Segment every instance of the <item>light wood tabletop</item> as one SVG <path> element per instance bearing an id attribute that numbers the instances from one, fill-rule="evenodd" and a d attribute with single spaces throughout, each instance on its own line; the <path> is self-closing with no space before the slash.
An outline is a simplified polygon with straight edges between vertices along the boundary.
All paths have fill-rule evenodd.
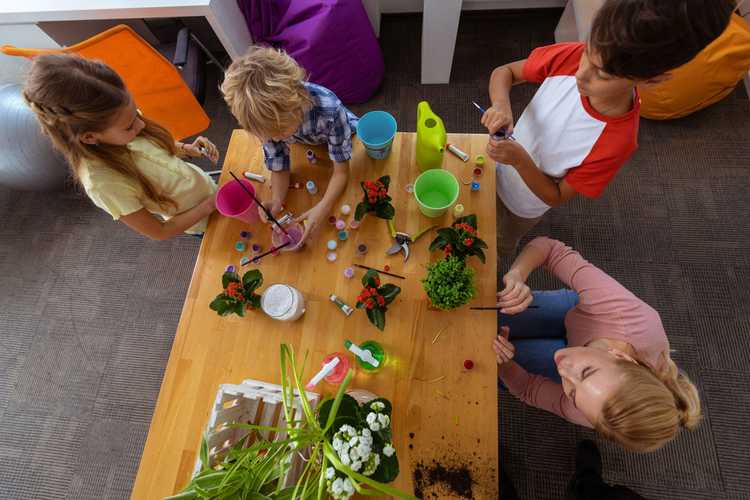
<path id="1" fill-rule="evenodd" d="M 326 261 L 326 241 L 335 237 L 335 229 L 328 225 L 301 251 L 262 258 L 257 266 L 244 266 L 240 272 L 256 267 L 262 270 L 264 281 L 261 291 L 273 283 L 287 283 L 299 289 L 306 300 L 306 312 L 297 322 L 278 322 L 256 310 L 242 318 L 235 316 L 220 317 L 207 306 L 221 290 L 221 275 L 228 264 L 238 265 L 241 255 L 233 247 L 242 229 L 253 232 L 251 242 L 270 249 L 270 230 L 259 222 L 251 227 L 241 221 L 213 214 L 202 243 L 174 341 L 131 498 L 153 500 L 180 491 L 189 480 L 195 464 L 200 441 L 219 385 L 251 378 L 279 384 L 279 343 L 289 343 L 300 358 L 309 351 L 309 360 L 317 370 L 325 354 L 344 351 L 345 338 L 358 343 L 371 339 L 383 345 L 389 360 L 375 375 L 358 370 L 349 388 L 365 389 L 392 401 L 394 444 L 400 461 L 400 474 L 393 486 L 413 492 L 415 467 L 425 472 L 437 464 L 470 472 L 474 499 L 498 499 L 497 367 L 490 343 L 498 330 L 494 311 L 469 311 L 468 306 L 449 312 L 431 310 L 420 282 L 426 274 L 425 264 L 442 256 L 441 252 L 430 253 L 427 247 L 436 234 L 431 231 L 412 246 L 410 259 L 404 263 L 402 255 L 388 256 L 384 252 L 392 243 L 385 221 L 369 215 L 338 249 L 335 263 Z M 390 191 L 396 211 L 394 222 L 396 230 L 415 234 L 428 225 L 449 226 L 452 214 L 434 220 L 422 216 L 408 187 L 419 173 L 415 160 L 415 133 L 398 133 L 389 157 L 381 162 L 370 159 L 356 137 L 349 184 L 336 208 L 349 203 L 353 211 L 363 194 L 358 182 L 391 175 Z M 497 285 L 495 191 L 495 171 L 490 166 L 479 179 L 482 187 L 476 193 L 462 183 L 459 199 L 468 214 L 477 213 L 480 237 L 488 244 L 486 265 L 472 257 L 469 264 L 476 269 L 478 294 L 472 305 L 493 305 Z M 405 281 L 381 275 L 382 281 L 399 285 L 403 291 L 389 307 L 383 333 L 370 324 L 363 310 L 346 317 L 328 298 L 333 292 L 354 308 L 361 286 L 362 270 L 357 270 L 353 279 L 347 279 L 342 271 L 356 262 L 381 269 L 388 264 L 392 272 L 405 276 Z M 285 207 L 298 215 L 318 201 L 326 188 L 331 164 L 324 147 L 313 147 L 319 163 L 310 166 L 305 158 L 306 145 L 292 145 L 292 181 L 315 180 L 320 192 L 311 196 L 305 189 L 291 190 Z M 219 184 L 230 182 L 229 169 L 239 176 L 247 169 L 267 176 L 259 143 L 243 131 L 234 131 Z M 449 134 L 449 141 L 473 156 L 484 153 L 487 135 Z M 472 179 L 473 162 L 465 163 L 446 151 L 443 166 L 465 182 Z M 450 489 L 444 485 L 423 489 L 424 498 L 451 498 Z M 254 185 L 262 197 L 269 196 L 268 182 Z M 330 395 L 336 388 L 321 382 L 315 390 Z M 355 247 L 364 242 L 370 249 L 364 256 L 357 256 Z M 475 362 L 472 370 L 463 368 L 467 358 Z M 308 368 L 305 381 L 313 374 Z"/>

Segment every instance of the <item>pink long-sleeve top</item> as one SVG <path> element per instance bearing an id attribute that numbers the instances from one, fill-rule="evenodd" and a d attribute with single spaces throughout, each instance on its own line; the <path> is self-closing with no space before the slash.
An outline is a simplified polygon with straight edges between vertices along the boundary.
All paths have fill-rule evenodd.
<path id="1" fill-rule="evenodd" d="M 579 253 L 559 241 L 540 236 L 528 244 L 546 256 L 544 266 L 579 295 L 579 304 L 568 312 L 565 319 L 568 346 L 583 346 L 595 339 L 606 338 L 624 341 L 633 346 L 642 359 L 654 367 L 659 367 L 669 354 L 669 344 L 659 314 L 652 308 L 604 272 L 584 259 Z M 593 426 L 565 394 L 561 385 L 545 377 L 529 373 L 517 364 L 513 362 L 503 375 L 502 379 L 511 394 L 528 404 L 556 414 L 571 422 L 588 427 Z"/>

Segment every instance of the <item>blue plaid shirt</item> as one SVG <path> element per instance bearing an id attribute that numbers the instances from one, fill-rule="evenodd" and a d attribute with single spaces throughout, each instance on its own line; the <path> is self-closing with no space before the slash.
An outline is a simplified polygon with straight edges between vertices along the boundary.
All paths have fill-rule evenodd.
<path id="1" fill-rule="evenodd" d="M 345 162 L 351 159 L 352 153 L 352 135 L 355 135 L 358 118 L 346 108 L 335 94 L 326 88 L 316 84 L 305 82 L 305 86 L 313 100 L 313 105 L 304 115 L 301 125 L 291 137 L 281 141 L 269 141 L 262 144 L 266 167 L 272 171 L 286 171 L 290 170 L 289 144 L 297 142 L 312 145 L 327 143 L 330 159 L 335 162 Z"/>

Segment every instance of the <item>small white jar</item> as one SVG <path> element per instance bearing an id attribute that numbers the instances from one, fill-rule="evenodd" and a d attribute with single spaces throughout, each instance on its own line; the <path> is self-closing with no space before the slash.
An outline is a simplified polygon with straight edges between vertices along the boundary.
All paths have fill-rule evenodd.
<path id="1" fill-rule="evenodd" d="M 272 284 L 263 293 L 261 297 L 261 309 L 271 318 L 282 321 L 295 321 L 304 314 L 305 310 L 304 298 L 297 288 L 284 284 Z"/>

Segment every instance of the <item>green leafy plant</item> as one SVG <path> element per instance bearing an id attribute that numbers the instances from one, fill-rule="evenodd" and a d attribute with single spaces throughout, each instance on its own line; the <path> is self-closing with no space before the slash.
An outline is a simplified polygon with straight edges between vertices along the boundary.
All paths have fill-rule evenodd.
<path id="1" fill-rule="evenodd" d="M 390 176 L 383 176 L 374 181 L 365 181 L 360 183 L 364 194 L 363 201 L 358 204 L 355 211 L 355 220 L 360 221 L 368 213 L 374 213 L 378 218 L 385 219 L 392 219 L 395 214 L 395 209 L 391 204 L 392 198 L 388 195 L 388 191 L 390 183 Z"/>
<path id="2" fill-rule="evenodd" d="M 357 299 L 356 308 L 366 310 L 369 321 L 383 332 L 385 325 L 385 314 L 387 307 L 401 291 L 400 287 L 392 284 L 386 284 L 382 285 L 377 271 L 372 270 L 368 270 L 361 280 L 364 287 Z"/>
<path id="3" fill-rule="evenodd" d="M 225 272 L 222 276 L 222 287 L 225 289 L 208 306 L 222 316 L 234 313 L 243 317 L 246 309 L 258 309 L 260 306 L 260 295 L 256 294 L 255 290 L 262 285 L 263 279 L 261 271 L 256 268 L 245 273 L 241 280 L 237 272 Z"/>
<path id="4" fill-rule="evenodd" d="M 466 265 L 465 261 L 455 256 L 448 256 L 427 266 L 427 275 L 422 281 L 422 285 L 430 300 L 433 307 L 444 310 L 451 310 L 466 304 L 476 295 L 475 276 L 475 271 Z"/>
<path id="5" fill-rule="evenodd" d="M 477 226 L 477 219 L 476 215 L 472 214 L 456 219 L 450 227 L 438 229 L 438 235 L 431 243 L 429 249 L 432 251 L 439 249 L 444 251 L 446 256 L 453 256 L 463 260 L 470 256 L 477 256 L 482 263 L 485 263 L 485 256 L 484 251 L 487 247 L 486 243 L 478 237 Z"/>
<path id="6" fill-rule="evenodd" d="M 299 371 L 291 345 L 281 344 L 282 409 L 289 426 L 284 428 L 251 424 L 234 424 L 233 427 L 251 430 L 258 440 L 246 449 L 236 444 L 215 468 L 208 466 L 208 452 L 204 438 L 201 449 L 202 469 L 181 493 L 168 499 L 233 499 L 237 498 L 286 500 L 297 499 L 305 500 L 331 497 L 337 500 L 347 499 L 354 493 L 371 496 L 382 495 L 413 500 L 417 498 L 384 483 L 394 480 L 399 472 L 395 449 L 392 454 L 390 418 L 392 410 L 390 402 L 384 399 L 376 399 L 361 406 L 345 392 L 353 376 L 353 370 L 349 370 L 339 388 L 335 398 L 324 401 L 315 411 L 307 397 L 301 377 L 304 366 Z M 352 434 L 352 428 L 360 439 L 369 433 L 372 440 L 368 456 L 369 465 L 352 461 L 351 444 L 344 458 L 343 438 Z M 294 486 L 285 487 L 286 477 L 293 455 L 304 452 L 306 463 Z M 257 433 L 262 431 L 285 435 L 285 439 L 272 442 L 261 439 Z M 295 408 L 302 406 L 302 419 L 294 420 Z"/>

